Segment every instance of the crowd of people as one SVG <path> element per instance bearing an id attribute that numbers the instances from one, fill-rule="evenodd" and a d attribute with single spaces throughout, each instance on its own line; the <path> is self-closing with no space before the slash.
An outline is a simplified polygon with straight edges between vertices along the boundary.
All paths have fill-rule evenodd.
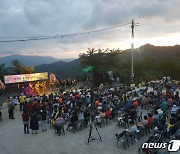
<path id="1" fill-rule="evenodd" d="M 140 133 L 144 133 L 144 131 L 151 132 L 151 131 L 158 132 L 159 132 L 161 141 L 164 139 L 180 139 L 180 120 L 179 122 L 180 114 L 180 103 L 179 92 L 174 89 L 174 85 L 170 82 L 161 82 L 163 81 L 155 83 L 152 85 L 152 90 L 148 91 L 148 87 L 142 90 L 134 90 L 127 92 L 123 98 L 127 99 L 125 104 L 118 119 L 119 124 L 126 124 L 130 127 L 122 132 L 115 134 L 119 142 L 120 139 L 123 143 L 129 136 L 131 139 L 132 135 L 134 139 L 137 143 L 137 137 Z M 147 141 L 148 143 L 151 139 L 151 143 L 154 142 L 153 139 L 154 136 L 150 136 Z M 145 111 L 143 114 L 144 114 L 144 118 L 142 118 L 142 112 Z M 138 117 L 141 116 L 141 118 Z"/>
<path id="2" fill-rule="evenodd" d="M 163 132 L 164 136 L 172 136 L 174 135 L 179 138 L 180 121 L 178 120 L 180 116 L 180 100 L 178 91 L 174 92 L 169 85 L 167 89 L 167 82 L 163 83 L 158 83 L 154 84 L 152 90 L 149 90 L 149 85 L 144 88 L 132 88 L 129 86 L 125 85 L 121 87 L 106 87 L 86 89 L 75 89 L 77 90 L 63 92 L 39 96 L 40 95 L 27 97 L 23 93 L 18 97 L 8 98 L 8 103 L 9 119 L 14 119 L 14 112 L 17 102 L 19 102 L 22 113 L 22 118 L 24 126 L 24 133 L 29 135 L 31 129 L 33 134 L 37 134 L 40 126 L 43 132 L 47 132 L 47 124 L 55 128 L 55 131 L 60 135 L 62 131 L 65 132 L 64 126 L 67 126 L 66 131 L 71 129 L 76 130 L 87 127 L 90 121 L 94 121 L 96 125 L 101 125 L 113 119 L 118 119 L 118 123 L 125 124 L 126 128 L 123 132 L 116 134 L 117 138 L 121 138 L 128 133 L 128 134 L 133 135 L 139 131 L 141 127 L 146 127 L 149 131 L 156 127 Z M 138 141 L 136 137 L 134 141 Z M 163 91 L 164 88 L 167 91 Z"/>

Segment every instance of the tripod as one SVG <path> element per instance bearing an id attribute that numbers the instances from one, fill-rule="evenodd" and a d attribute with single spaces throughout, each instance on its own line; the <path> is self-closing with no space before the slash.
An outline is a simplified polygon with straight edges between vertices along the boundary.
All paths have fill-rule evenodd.
<path id="1" fill-rule="evenodd" d="M 90 126 L 90 128 L 88 140 L 88 145 L 91 141 L 95 140 L 99 140 L 102 141 L 102 139 L 96 126 L 94 122 L 94 129 L 91 123 Z M 94 138 L 92 135 L 92 130 L 95 129 L 97 131 L 99 138 Z"/>

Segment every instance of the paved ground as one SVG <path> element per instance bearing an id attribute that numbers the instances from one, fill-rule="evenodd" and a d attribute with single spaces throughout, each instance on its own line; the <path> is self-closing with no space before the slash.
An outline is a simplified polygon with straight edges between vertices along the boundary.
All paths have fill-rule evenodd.
<path id="1" fill-rule="evenodd" d="M 39 131 L 39 133 L 35 135 L 30 134 L 26 135 L 23 132 L 23 124 L 21 118 L 21 112 L 15 110 L 15 120 L 8 120 L 7 108 L 2 110 L 3 118 L 3 122 L 0 122 L 0 154 L 133 154 L 137 153 L 138 147 L 147 140 L 149 135 L 142 138 L 137 142 L 130 146 L 127 150 L 123 150 L 121 143 L 117 149 L 116 144 L 116 139 L 114 135 L 116 133 L 122 132 L 125 127 L 119 128 L 115 125 L 118 124 L 114 121 L 102 128 L 97 127 L 102 137 L 102 142 L 97 140 L 92 142 L 88 145 L 87 143 L 89 128 L 75 133 L 70 132 L 66 132 L 66 135 L 59 136 L 55 134 L 53 129 L 48 128 L 47 132 L 43 132 Z M 97 135 L 94 130 L 92 135 L 97 138 Z"/>
<path id="2" fill-rule="evenodd" d="M 123 150 L 123 149 L 120 143 L 119 148 L 116 147 L 116 137 L 112 134 L 123 131 L 123 128 L 119 129 L 116 125 L 117 123 L 114 121 L 102 128 L 97 127 L 102 137 L 102 142 L 97 140 L 93 141 L 88 145 L 87 143 L 89 128 L 75 133 L 70 132 L 66 132 L 66 135 L 59 136 L 55 134 L 53 129 L 48 128 L 47 132 L 43 132 L 39 131 L 39 133 L 35 135 L 30 134 L 26 135 L 23 132 L 23 125 L 21 119 L 21 113 L 18 111 L 16 111 L 14 120 L 9 120 L 7 116 L 7 110 L 3 110 L 3 118 L 4 118 L 3 122 L 0 122 L 0 154 L 90 154 L 97 154 L 101 153 L 106 154 L 124 154 L 137 153 L 138 148 L 148 137 L 146 136 L 142 138 L 137 142 L 130 146 L 127 150 Z M 97 135 L 93 129 L 93 136 L 97 138 Z"/>

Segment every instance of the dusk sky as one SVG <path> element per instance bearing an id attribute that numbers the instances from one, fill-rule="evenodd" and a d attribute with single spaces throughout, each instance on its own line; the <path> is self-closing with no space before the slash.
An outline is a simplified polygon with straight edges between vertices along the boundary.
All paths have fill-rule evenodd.
<path id="1" fill-rule="evenodd" d="M 61 35 L 84 32 L 116 26 L 129 23 L 133 20 L 140 25 L 135 28 L 135 48 L 148 43 L 159 46 L 170 46 L 180 44 L 180 0 L 103 0 L 0 0 L 0 41 L 9 40 L 15 40 L 20 38 L 4 38 L 7 37 L 27 37 L 46 36 Z M 16 54 L 50 56 L 57 58 L 77 58 L 80 53 L 85 52 L 89 48 L 118 48 L 123 50 L 131 47 L 131 30 L 130 24 L 125 26 L 110 30 L 86 35 L 77 35 L 73 36 L 47 40 L 21 42 L 5 43 L 0 43 L 0 57 L 13 54 Z"/>

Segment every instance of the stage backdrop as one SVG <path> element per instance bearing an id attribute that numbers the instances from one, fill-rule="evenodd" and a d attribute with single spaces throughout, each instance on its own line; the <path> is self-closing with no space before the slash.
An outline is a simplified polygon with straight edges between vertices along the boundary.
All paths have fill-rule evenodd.
<path id="1" fill-rule="evenodd" d="M 4 76 L 5 84 L 13 83 L 28 82 L 32 81 L 47 80 L 48 78 L 48 73 L 46 72 L 42 73 L 38 73 L 28 74 L 12 75 Z"/>

